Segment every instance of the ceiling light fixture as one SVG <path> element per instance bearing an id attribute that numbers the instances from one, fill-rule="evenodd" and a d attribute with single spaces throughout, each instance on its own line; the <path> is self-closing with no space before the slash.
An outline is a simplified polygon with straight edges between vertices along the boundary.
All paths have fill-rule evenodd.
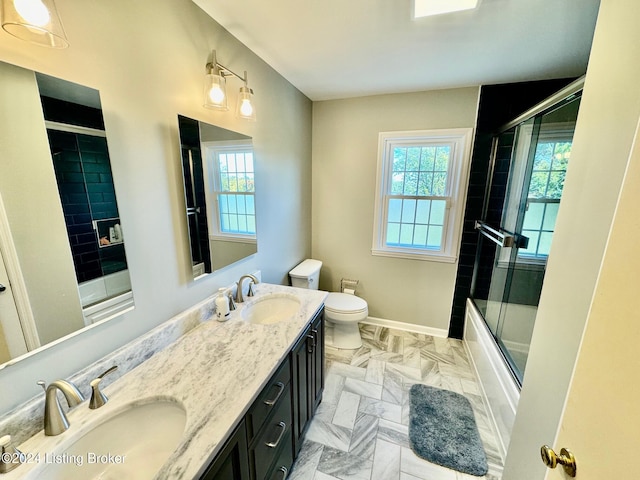
<path id="1" fill-rule="evenodd" d="M 473 9 L 477 8 L 479 0 L 414 0 L 414 18 L 437 15 L 454 12 Z"/>
<path id="2" fill-rule="evenodd" d="M 64 29 L 53 0 L 1 0 L 1 6 L 2 28 L 8 33 L 20 39 L 41 45 L 56 48 L 66 48 L 69 44 Z"/>
<path id="3" fill-rule="evenodd" d="M 223 65 L 217 62 L 216 50 L 212 50 L 212 61 L 207 63 L 204 90 L 204 107 L 221 110 L 228 110 L 228 105 L 226 85 L 226 77 L 235 77 L 244 83 L 239 92 L 236 111 L 236 115 L 240 118 L 252 121 L 256 120 L 255 106 L 253 103 L 253 90 L 248 87 L 247 74 L 246 70 L 243 77 Z"/>

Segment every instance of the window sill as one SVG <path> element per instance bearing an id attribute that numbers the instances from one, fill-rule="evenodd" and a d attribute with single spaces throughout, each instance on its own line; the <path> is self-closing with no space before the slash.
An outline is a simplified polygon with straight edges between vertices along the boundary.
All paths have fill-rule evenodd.
<path id="1" fill-rule="evenodd" d="M 399 258 L 444 263 L 455 263 L 458 257 L 445 254 L 437 253 L 415 252 L 406 250 L 382 249 L 374 249 L 371 250 L 373 256 L 378 256 Z"/>
<path id="2" fill-rule="evenodd" d="M 246 244 L 249 243 L 253 244 L 257 244 L 257 240 L 255 236 L 233 235 L 227 235 L 216 234 L 212 235 L 209 235 L 209 239 L 213 241 L 217 240 L 218 241 L 222 241 L 242 243 Z"/>

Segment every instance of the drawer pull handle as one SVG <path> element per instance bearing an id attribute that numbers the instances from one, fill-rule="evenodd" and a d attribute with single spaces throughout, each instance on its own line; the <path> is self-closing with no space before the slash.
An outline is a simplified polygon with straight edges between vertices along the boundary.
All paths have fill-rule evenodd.
<path id="1" fill-rule="evenodd" d="M 285 387 L 285 386 L 282 382 L 278 382 L 274 385 L 279 388 L 279 390 L 274 399 L 270 400 L 266 400 L 265 399 L 264 404 L 270 407 L 274 405 L 278 400 L 284 391 Z"/>
<path id="2" fill-rule="evenodd" d="M 286 478 L 288 474 L 288 470 L 285 466 L 281 466 L 278 470 L 278 472 L 282 473 L 282 480 L 286 479 Z"/>
<path id="3" fill-rule="evenodd" d="M 268 442 L 267 441 L 266 446 L 270 448 L 276 448 L 282 439 L 286 431 L 287 427 L 286 423 L 282 422 L 279 422 L 277 426 L 281 428 L 281 429 L 280 433 L 277 438 L 274 442 Z"/>

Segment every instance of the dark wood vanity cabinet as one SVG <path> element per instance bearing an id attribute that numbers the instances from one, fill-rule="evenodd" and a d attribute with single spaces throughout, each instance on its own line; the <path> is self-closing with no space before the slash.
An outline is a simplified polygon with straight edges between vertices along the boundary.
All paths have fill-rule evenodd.
<path id="1" fill-rule="evenodd" d="M 305 432 L 321 400 L 324 384 L 324 333 L 323 308 L 314 317 L 285 359 L 251 406 L 243 419 L 209 467 L 201 480 L 283 480 L 287 477 L 301 446 Z"/>
<path id="2" fill-rule="evenodd" d="M 244 419 L 243 419 L 227 442 L 222 450 L 208 468 L 200 480 L 249 480 L 249 467 L 246 432 Z"/>
<path id="3" fill-rule="evenodd" d="M 293 393 L 293 430 L 294 456 L 296 456 L 300 450 L 305 433 L 312 418 L 321 400 L 324 387 L 324 330 L 323 309 L 314 318 L 292 350 L 291 358 Z"/>

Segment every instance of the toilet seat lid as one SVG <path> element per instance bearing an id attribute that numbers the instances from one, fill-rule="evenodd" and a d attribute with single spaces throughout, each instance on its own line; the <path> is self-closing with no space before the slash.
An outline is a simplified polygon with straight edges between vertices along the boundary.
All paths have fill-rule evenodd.
<path id="1" fill-rule="evenodd" d="M 325 301 L 325 309 L 328 310 L 339 313 L 360 313 L 368 309 L 367 302 L 363 299 L 352 294 L 338 293 L 329 293 Z"/>

